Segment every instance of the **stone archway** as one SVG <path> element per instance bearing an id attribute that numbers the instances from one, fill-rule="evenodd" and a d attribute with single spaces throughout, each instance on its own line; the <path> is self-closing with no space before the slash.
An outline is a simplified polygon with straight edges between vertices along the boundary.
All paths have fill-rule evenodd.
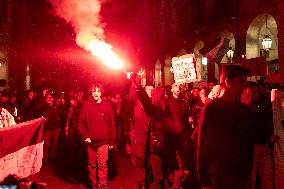
<path id="1" fill-rule="evenodd" d="M 171 70 L 172 64 L 171 66 L 172 58 L 170 55 L 167 55 L 165 59 L 164 65 L 165 63 L 164 69 L 165 85 L 170 85 L 174 82 L 173 75 L 172 71 Z"/>
<path id="2" fill-rule="evenodd" d="M 249 58 L 248 59 L 257 57 L 261 56 L 263 51 L 261 42 L 264 37 L 265 34 L 268 34 L 272 40 L 272 46 L 269 52 L 268 60 L 274 60 L 278 59 L 278 40 L 277 36 L 278 34 L 277 25 L 275 19 L 269 14 L 259 14 L 261 15 L 256 16 L 251 23 L 247 31 L 246 40 L 246 58 Z M 266 27 L 266 15 L 267 15 L 267 30 Z"/>
<path id="3" fill-rule="evenodd" d="M 227 52 L 223 57 L 221 61 L 220 60 L 220 64 L 225 63 L 232 63 L 233 61 L 233 56 L 231 60 L 227 55 Z M 233 48 L 232 49 L 235 53 L 235 47 L 236 49 L 235 44 L 235 39 L 233 35 L 232 38 L 230 40 L 229 44 L 229 48 Z"/>
<path id="4" fill-rule="evenodd" d="M 154 85 L 156 87 L 160 87 L 162 84 L 162 76 L 161 61 L 158 59 L 157 58 L 155 65 L 155 73 L 154 78 L 155 76 Z"/>

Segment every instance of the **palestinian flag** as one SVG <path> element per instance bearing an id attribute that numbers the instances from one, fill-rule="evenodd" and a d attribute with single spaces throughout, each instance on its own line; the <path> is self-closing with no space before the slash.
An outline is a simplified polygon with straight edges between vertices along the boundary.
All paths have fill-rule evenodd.
<path id="1" fill-rule="evenodd" d="M 42 118 L 37 119 L 15 125 L 10 127 L 2 128 L 0 130 L 0 181 L 10 174 L 14 174 L 22 178 L 27 177 L 39 172 L 42 165 L 43 151 L 43 144 L 44 126 L 45 120 L 46 119 Z"/>

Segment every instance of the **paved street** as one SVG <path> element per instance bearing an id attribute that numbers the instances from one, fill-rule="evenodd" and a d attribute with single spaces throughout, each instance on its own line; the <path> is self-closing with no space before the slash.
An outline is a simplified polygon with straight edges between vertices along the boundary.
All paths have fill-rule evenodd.
<path id="1" fill-rule="evenodd" d="M 114 161 L 117 172 L 117 173 L 113 180 L 110 181 L 110 188 L 113 189 L 136 189 L 135 179 L 134 172 L 132 164 L 131 166 L 130 158 L 128 157 L 124 154 L 118 152 L 114 152 Z M 83 189 L 87 188 L 82 184 L 82 181 L 78 181 L 78 179 L 75 179 L 69 176 L 64 172 L 64 168 L 63 168 L 57 172 L 53 170 L 50 167 L 46 166 L 44 167 L 43 167 L 36 179 L 38 182 L 42 182 L 47 183 L 47 189 Z"/>

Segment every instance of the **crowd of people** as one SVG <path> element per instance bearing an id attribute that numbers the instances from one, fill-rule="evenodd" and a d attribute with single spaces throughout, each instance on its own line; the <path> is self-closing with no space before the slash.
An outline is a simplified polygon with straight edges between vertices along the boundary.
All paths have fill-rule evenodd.
<path id="1" fill-rule="evenodd" d="M 226 67 L 221 75 L 219 84 L 212 82 L 199 82 L 198 88 L 177 83 L 161 88 L 155 88 L 151 85 L 141 86 L 141 81 L 139 75 L 135 75 L 124 89 L 105 92 L 102 84 L 94 83 L 90 85 L 88 92 L 84 94 L 83 90 L 78 90 L 66 93 L 55 94 L 49 90 L 43 90 L 41 94 L 31 90 L 27 91 L 24 99 L 19 100 L 17 95 L 2 92 L 0 97 L 1 105 L 1 120 L 4 120 L 2 113 L 5 109 L 13 117 L 15 123 L 31 120 L 43 116 L 47 120 L 45 125 L 43 166 L 52 166 L 58 162 L 58 157 L 62 158 L 70 173 L 84 168 L 83 158 L 86 158 L 89 181 L 88 188 L 108 189 L 108 178 L 109 152 L 114 149 L 130 155 L 135 171 L 138 189 L 157 188 L 212 189 L 243 189 L 248 188 L 255 189 L 257 184 L 263 189 L 274 189 L 274 175 L 273 142 L 278 139 L 273 133 L 272 106 L 270 100 L 270 91 L 265 85 L 247 81 L 248 70 L 240 66 L 235 65 Z M 57 149 L 61 136 L 65 141 L 64 148 Z"/>

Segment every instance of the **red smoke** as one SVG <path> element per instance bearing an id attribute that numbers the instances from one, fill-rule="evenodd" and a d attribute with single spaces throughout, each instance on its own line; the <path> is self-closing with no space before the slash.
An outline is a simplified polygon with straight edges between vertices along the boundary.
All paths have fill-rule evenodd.
<path id="1" fill-rule="evenodd" d="M 102 3 L 107 2 L 100 0 L 49 0 L 53 7 L 54 14 L 64 19 L 64 20 L 72 25 L 76 33 L 76 43 L 81 47 L 90 52 L 94 55 L 98 57 L 103 63 L 112 68 L 119 69 L 123 67 L 123 63 L 121 59 L 112 51 L 112 46 L 104 41 L 105 38 L 104 33 L 104 25 L 101 21 L 100 13 L 101 9 Z"/>

